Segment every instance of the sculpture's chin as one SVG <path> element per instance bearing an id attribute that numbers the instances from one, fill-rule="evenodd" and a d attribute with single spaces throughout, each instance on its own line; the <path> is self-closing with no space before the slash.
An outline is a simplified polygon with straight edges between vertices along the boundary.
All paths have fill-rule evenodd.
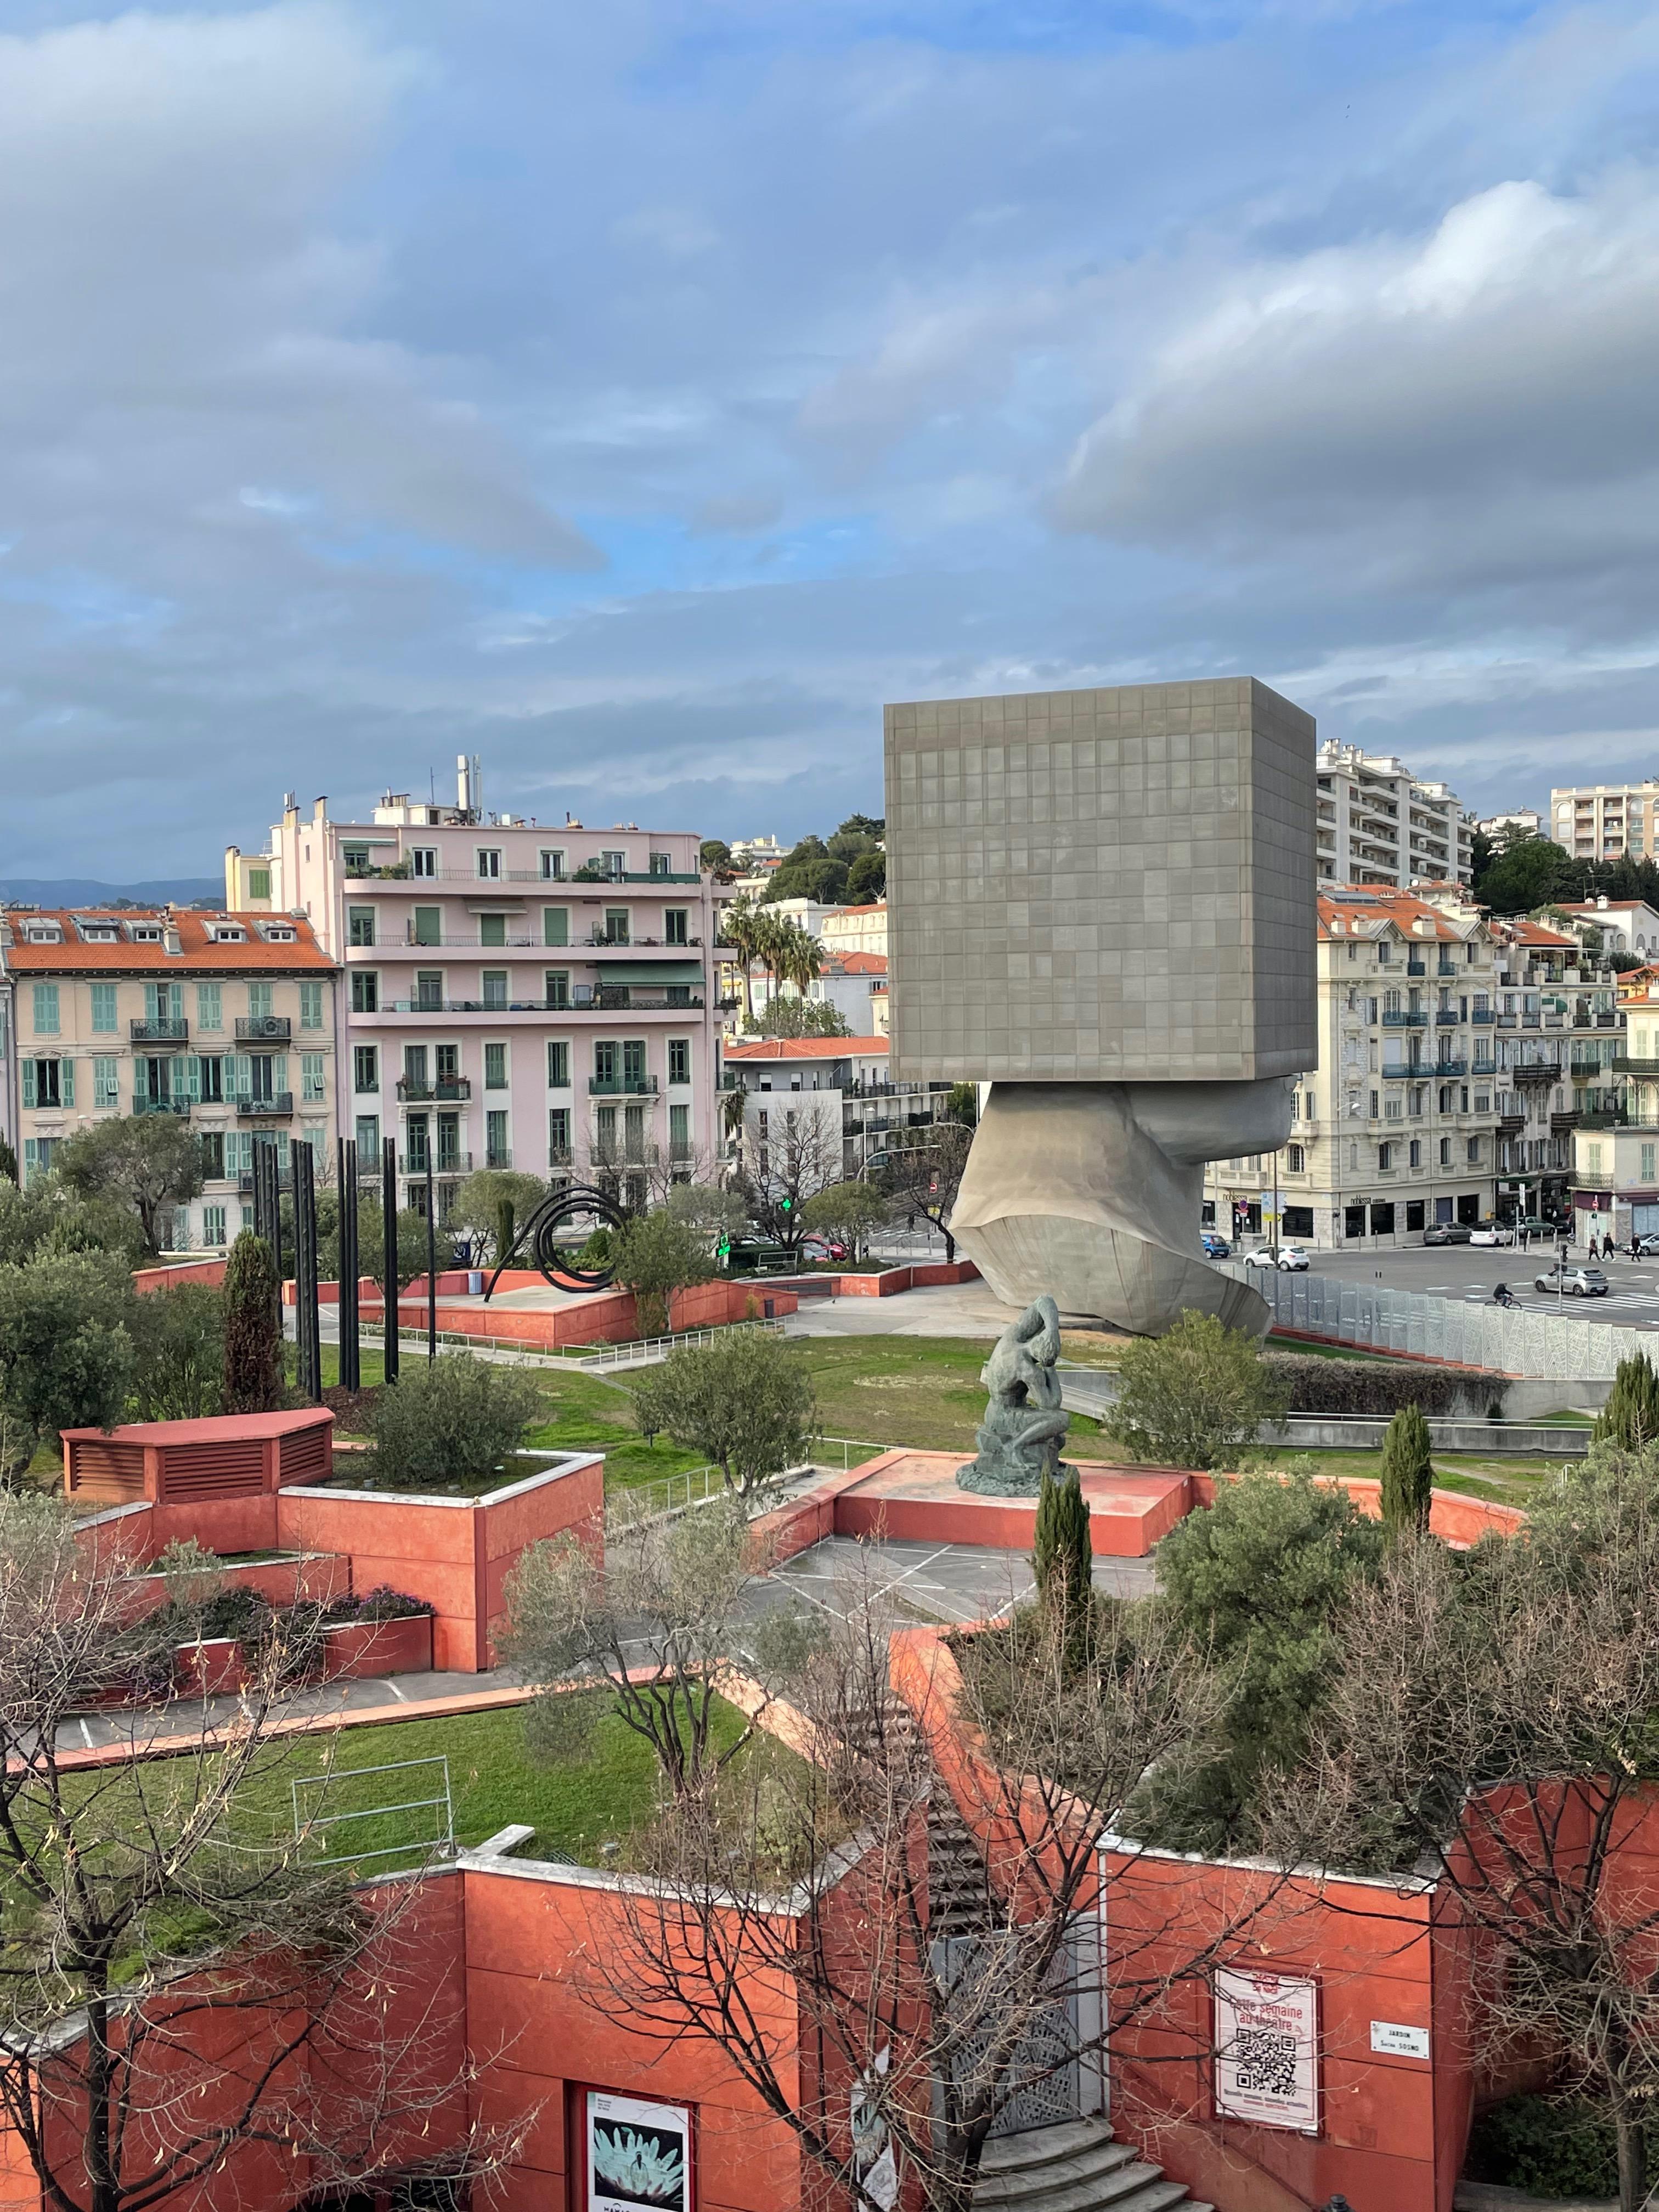
<path id="1" fill-rule="evenodd" d="M 1215 1314 L 1227 1324 L 1260 1336 L 1268 1326 L 1269 1309 L 1256 1291 L 1209 1267 L 1198 1245 L 1204 1158 L 1275 1146 L 1289 1130 L 1289 1089 L 1278 1079 L 1240 1085 L 1000 1085 L 994 1086 L 971 1150 L 951 1224 L 953 1235 L 1000 1298 L 1019 1306 L 1048 1291 L 1066 1315 L 1098 1320 L 1139 1334 L 1161 1334 L 1187 1310 Z"/>

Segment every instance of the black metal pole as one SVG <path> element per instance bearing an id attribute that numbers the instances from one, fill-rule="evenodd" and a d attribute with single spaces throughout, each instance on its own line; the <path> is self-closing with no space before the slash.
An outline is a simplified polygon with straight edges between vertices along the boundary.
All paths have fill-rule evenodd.
<path id="1" fill-rule="evenodd" d="M 384 1139 L 382 1170 L 384 1349 L 383 1372 L 386 1382 L 394 1382 L 398 1379 L 399 1346 L 398 1338 L 399 1309 L 396 1139 L 389 1135 Z"/>
<path id="2" fill-rule="evenodd" d="M 296 1329 L 300 1358 L 298 1380 L 301 1394 L 314 1403 L 321 1402 L 320 1344 L 313 1152 L 309 1143 L 290 1139 L 290 1164 L 295 1212 L 295 1273 L 297 1308 Z"/>
<path id="3" fill-rule="evenodd" d="M 361 1385 L 359 1317 L 358 1198 L 357 1150 L 355 1139 L 341 1139 L 338 1142 L 338 1179 L 340 1210 L 338 1304 L 340 1383 L 342 1387 L 356 1391 Z"/>
<path id="4" fill-rule="evenodd" d="M 427 1152 L 425 1182 L 428 1260 L 427 1278 L 428 1362 L 435 1362 L 437 1355 L 435 1214 L 433 1168 L 429 1139 Z"/>

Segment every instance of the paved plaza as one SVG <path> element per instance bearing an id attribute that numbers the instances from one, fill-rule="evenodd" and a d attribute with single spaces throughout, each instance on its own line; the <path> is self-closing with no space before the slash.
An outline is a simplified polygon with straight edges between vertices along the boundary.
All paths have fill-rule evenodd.
<path id="1" fill-rule="evenodd" d="M 1534 1290 L 1534 1278 L 1554 1264 L 1553 1247 L 1534 1245 L 1524 1253 L 1518 1247 L 1407 1246 L 1389 1252 L 1309 1250 L 1312 1272 L 1323 1277 L 1481 1304 L 1490 1301 L 1497 1283 L 1505 1282 L 1527 1311 L 1555 1312 L 1559 1307 L 1571 1318 L 1644 1329 L 1659 1329 L 1659 1262 L 1635 1263 L 1622 1256 L 1600 1262 L 1611 1286 L 1606 1297 L 1562 1300 Z M 1571 1264 L 1587 1262 L 1583 1243 L 1571 1248 Z"/>

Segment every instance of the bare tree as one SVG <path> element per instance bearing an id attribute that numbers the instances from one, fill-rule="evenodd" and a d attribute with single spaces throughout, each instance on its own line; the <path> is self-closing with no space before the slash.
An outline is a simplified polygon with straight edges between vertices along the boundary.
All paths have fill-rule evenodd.
<path id="1" fill-rule="evenodd" d="M 925 1668 L 930 1644 L 890 1644 L 889 1622 L 866 1589 L 786 1691 L 812 1757 L 739 1790 L 687 1796 L 667 1809 L 650 1840 L 660 1880 L 636 1899 L 624 1927 L 588 1960 L 580 1994 L 592 2009 L 667 2044 L 690 2034 L 715 2044 L 821 2173 L 870 2212 L 887 2212 L 900 2196 L 941 2212 L 968 2212 L 986 2140 L 1017 2100 L 1053 2099 L 1059 2112 L 1075 2069 L 1101 2064 L 1108 2032 L 1101 2014 L 1099 1843 L 1114 1812 L 1146 1769 L 1200 1725 L 1204 1682 L 1154 1611 L 1108 1611 L 1094 1661 L 1081 1674 L 1066 1667 L 1062 1641 L 1035 1622 L 1005 1641 L 957 1703 Z M 1138 1990 L 1130 1976 L 1114 1986 L 1112 2014 L 1120 2025 L 1156 2004 L 1170 1988 L 1167 1962 Z M 1182 1971 L 1201 1974 L 1240 1937 L 1232 1920 L 1193 1932 Z M 910 1698 L 895 1697 L 891 1669 L 909 1661 Z M 781 1987 L 792 1991 L 793 2013 L 758 1998 Z"/>
<path id="2" fill-rule="evenodd" d="M 891 1201 L 895 1213 L 918 1213 L 945 1237 L 947 1261 L 955 1261 L 956 1247 L 949 1225 L 975 1132 L 953 1118 L 896 1137 L 881 1176 L 881 1187 Z"/>
<path id="3" fill-rule="evenodd" d="M 836 1095 L 786 1092 L 766 1094 L 752 1121 L 745 1122 L 738 1184 L 750 1218 L 768 1237 L 793 1251 L 803 1235 L 802 1210 L 806 1201 L 842 1179 L 843 1146 Z"/>
<path id="4" fill-rule="evenodd" d="M 1476 2049 L 1494 2061 L 1544 2053 L 1562 2087 L 1594 2097 L 1609 2114 L 1618 2143 L 1621 2212 L 1640 2212 L 1650 2198 L 1644 2126 L 1659 2089 L 1659 1911 L 1644 1875 L 1632 1880 L 1632 1859 L 1649 1863 L 1655 1810 L 1654 1714 L 1659 1708 L 1659 1451 L 1600 1448 L 1536 1507 L 1526 1541 L 1491 1540 L 1462 1559 L 1431 1541 L 1395 1543 L 1375 1582 L 1355 1587 L 1340 1623 L 1344 1662 L 1319 1734 L 1311 1771 L 1287 1787 L 1322 1808 L 1327 1859 L 1369 1871 L 1415 1864 L 1437 1875 L 1480 1965 L 1468 2030 Z"/>
<path id="5" fill-rule="evenodd" d="M 354 1886 L 345 1872 L 320 1864 L 315 1837 L 295 1826 L 279 1771 L 294 1752 L 277 1729 L 297 1652 L 273 1642 L 234 1717 L 210 1730 L 205 1716 L 157 1743 L 157 1723 L 137 1718 L 113 1756 L 90 1764 L 58 1748 L 69 1717 L 163 1656 L 159 1633 L 132 1621 L 132 1593 L 119 1556 L 96 1558 L 52 1501 L 21 1495 L 0 1499 L 0 1881 L 8 1939 L 0 1956 L 0 2106 L 54 2212 L 143 2212 L 222 2171 L 281 2169 L 324 2188 L 425 2170 L 468 2179 L 514 2155 L 525 2128 L 492 2136 L 471 2125 L 459 1990 L 431 1972 L 420 1880 Z"/>

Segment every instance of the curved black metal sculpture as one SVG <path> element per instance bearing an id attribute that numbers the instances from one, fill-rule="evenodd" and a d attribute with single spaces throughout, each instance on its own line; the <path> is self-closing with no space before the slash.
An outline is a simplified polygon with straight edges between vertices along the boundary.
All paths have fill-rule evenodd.
<path id="1" fill-rule="evenodd" d="M 488 1304 L 501 1273 L 526 1249 L 535 1267 L 551 1286 L 577 1291 L 599 1291 L 614 1280 L 615 1267 L 580 1267 L 562 1255 L 556 1234 L 565 1223 L 585 1216 L 596 1217 L 615 1236 L 628 1218 L 618 1201 L 604 1189 L 574 1183 L 549 1195 L 518 1229 L 507 1252 L 499 1258 L 483 1295 Z"/>

